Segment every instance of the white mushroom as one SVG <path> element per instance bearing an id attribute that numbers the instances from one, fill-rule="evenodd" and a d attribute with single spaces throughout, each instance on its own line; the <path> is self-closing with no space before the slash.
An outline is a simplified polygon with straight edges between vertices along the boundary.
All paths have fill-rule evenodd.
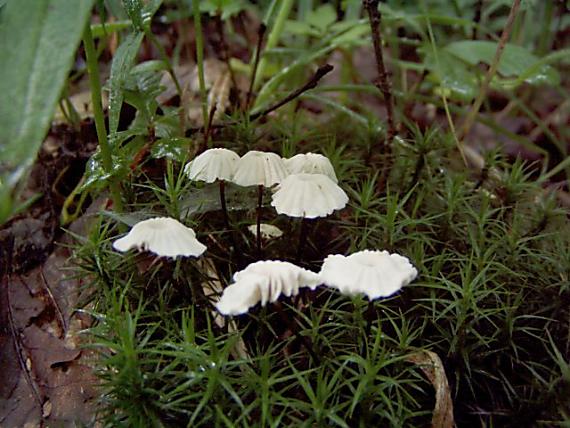
<path id="1" fill-rule="evenodd" d="M 217 180 L 232 181 L 236 166 L 240 158 L 235 152 L 224 148 L 213 148 L 205 151 L 190 162 L 185 167 L 185 172 L 191 180 L 199 181 L 203 181 L 207 183 L 212 183 Z"/>
<path id="2" fill-rule="evenodd" d="M 256 151 L 250 151 L 241 157 L 237 163 L 235 173 L 233 178 L 233 182 L 241 186 L 262 186 L 269 187 L 282 181 L 288 174 L 283 161 L 281 157 L 275 153 Z"/>
<path id="3" fill-rule="evenodd" d="M 324 155 L 313 153 L 307 153 L 305 154 L 298 154 L 288 159 L 284 160 L 286 168 L 290 174 L 308 173 L 309 174 L 323 174 L 327 176 L 336 183 L 339 183 L 335 173 L 334 168 L 329 159 Z"/>
<path id="4" fill-rule="evenodd" d="M 348 197 L 344 191 L 333 181 L 327 176 L 323 174 L 313 174 L 301 173 L 290 175 L 282 181 L 277 190 L 273 195 L 271 205 L 274 206 L 278 213 L 287 215 L 293 217 L 312 218 L 329 216 L 335 209 L 336 211 L 345 207 L 348 201 Z"/>
<path id="5" fill-rule="evenodd" d="M 281 157 L 275 153 L 256 151 L 250 151 L 238 160 L 234 176 L 233 182 L 241 186 L 258 186 L 257 225 L 256 231 L 257 251 L 259 256 L 261 253 L 261 216 L 264 187 L 269 187 L 281 182 L 287 175 L 287 171 Z"/>
<path id="6" fill-rule="evenodd" d="M 223 315 L 237 315 L 245 313 L 259 302 L 262 306 L 277 301 L 282 294 L 288 297 L 298 295 L 300 287 L 308 287 L 313 290 L 321 281 L 317 274 L 288 262 L 280 261 L 260 261 L 251 264 L 245 269 L 234 274 L 234 283 L 225 289 L 216 307 Z"/>
<path id="7" fill-rule="evenodd" d="M 282 230 L 275 226 L 270 224 L 262 223 L 260 226 L 260 230 L 262 238 L 268 240 L 268 239 L 277 238 L 281 237 L 284 234 Z M 246 228 L 253 234 L 256 235 L 256 225 L 251 225 Z"/>
<path id="8" fill-rule="evenodd" d="M 206 246 L 199 242 L 196 238 L 195 232 L 191 228 L 187 227 L 175 219 L 166 217 L 159 217 L 142 221 L 138 223 L 130 230 L 128 234 L 113 242 L 113 248 L 119 251 L 124 252 L 134 248 L 145 251 L 149 251 L 159 256 L 170 257 L 184 256 L 186 257 L 191 256 L 198 257 L 206 250 Z"/>
<path id="9" fill-rule="evenodd" d="M 341 255 L 330 255 L 325 259 L 320 272 L 321 279 L 324 284 L 337 289 L 343 294 L 352 295 L 363 293 L 371 300 L 392 295 L 415 279 L 417 275 L 417 271 L 407 258 L 397 254 L 391 254 L 386 251 L 379 251 L 363 250 L 347 256 Z"/>

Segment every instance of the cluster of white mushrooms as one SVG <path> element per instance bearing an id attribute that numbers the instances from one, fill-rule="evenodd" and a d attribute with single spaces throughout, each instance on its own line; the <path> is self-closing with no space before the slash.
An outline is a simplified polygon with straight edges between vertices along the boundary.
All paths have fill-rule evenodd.
<path id="1" fill-rule="evenodd" d="M 365 250 L 348 255 L 329 255 L 325 260 L 318 274 L 288 262 L 272 260 L 255 262 L 233 275 L 233 283 L 225 288 L 216 306 L 220 313 L 227 315 L 242 315 L 259 303 L 263 306 L 277 301 L 282 294 L 288 297 L 298 294 L 300 288 L 307 287 L 313 290 L 320 284 L 334 288 L 347 295 L 364 294 L 371 300 L 392 295 L 416 278 L 417 271 L 406 257 L 384 251 Z M 310 218 L 323 217 L 345 207 L 348 197 L 340 187 L 333 167 L 329 159 L 322 155 L 311 153 L 297 155 L 289 159 L 283 159 L 275 153 L 255 151 L 250 151 L 240 158 L 235 152 L 221 148 L 214 148 L 204 152 L 186 165 L 185 172 L 191 180 L 212 183 L 219 180 L 221 204 L 227 221 L 225 206 L 224 184 L 229 181 L 241 186 L 258 186 L 259 192 L 257 231 L 258 247 L 260 240 L 260 210 L 264 187 L 275 187 L 271 203 L 278 213 L 293 217 Z M 115 241 L 112 246 L 117 250 L 124 251 L 134 248 L 166 257 L 189 256 L 199 257 L 207 247 L 198 241 L 193 230 L 174 219 L 162 217 L 142 221 L 136 224 L 127 235 Z"/>

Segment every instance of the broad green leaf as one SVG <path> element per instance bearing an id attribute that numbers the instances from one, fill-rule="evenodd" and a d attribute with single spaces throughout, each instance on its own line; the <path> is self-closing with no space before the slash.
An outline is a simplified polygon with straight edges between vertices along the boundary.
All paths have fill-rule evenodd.
<path id="1" fill-rule="evenodd" d="M 478 89 L 479 81 L 476 74 L 469 69 L 466 64 L 445 50 L 440 48 L 437 53 L 437 61 L 430 48 L 424 59 L 424 64 L 431 72 L 428 79 L 439 85 L 437 92 L 443 92 L 447 96 L 456 100 L 469 102 L 476 96 Z"/>
<path id="2" fill-rule="evenodd" d="M 114 134 L 118 128 L 120 113 L 124 97 L 123 86 L 129 74 L 138 51 L 143 38 L 144 33 L 132 33 L 126 37 L 117 50 L 111 66 L 111 71 L 108 84 L 109 88 L 109 134 Z"/>
<path id="3" fill-rule="evenodd" d="M 143 26 L 142 11 L 145 4 L 140 0 L 123 0 L 123 5 L 124 9 L 132 23 L 136 31 L 143 31 Z"/>
<path id="4" fill-rule="evenodd" d="M 158 159 L 161 158 L 168 158 L 175 161 L 182 162 L 187 158 L 190 145 L 192 144 L 192 140 L 188 138 L 179 138 L 175 137 L 173 138 L 166 138 L 158 140 L 154 143 L 151 149 L 151 157 Z"/>
<path id="5" fill-rule="evenodd" d="M 446 51 L 466 62 L 473 65 L 483 62 L 487 64 L 491 64 L 495 55 L 497 43 L 489 41 L 473 41 L 467 40 L 452 43 L 445 48 Z M 511 44 L 507 44 L 503 52 L 498 68 L 498 73 L 503 77 L 517 77 L 526 71 L 541 60 L 523 47 Z M 558 72 L 548 65 L 545 64 L 537 68 L 535 72 L 526 77 L 525 81 L 530 84 L 545 84 L 558 85 L 560 78 Z"/>
<path id="6" fill-rule="evenodd" d="M 332 25 L 337 19 L 337 15 L 335 10 L 333 6 L 329 4 L 325 4 L 310 12 L 307 18 L 307 23 L 316 28 L 322 33 L 326 30 L 328 26 Z"/>
<path id="7" fill-rule="evenodd" d="M 74 0 L 14 0 L 6 3 L 2 9 L 0 29 L 0 92 L 4 101 L 0 103 L 0 188 L 0 194 L 7 195 L 16 184 L 19 177 L 23 176 L 27 166 L 31 165 L 46 133 L 60 94 L 71 66 L 93 4 L 93 0 L 78 1 Z M 2 215 L 0 223 L 6 218 Z"/>

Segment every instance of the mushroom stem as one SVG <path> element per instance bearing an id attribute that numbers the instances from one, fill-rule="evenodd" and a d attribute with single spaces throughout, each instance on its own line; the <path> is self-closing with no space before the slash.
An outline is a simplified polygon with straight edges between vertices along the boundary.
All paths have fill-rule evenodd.
<path id="1" fill-rule="evenodd" d="M 263 198 L 263 194 L 264 186 L 262 185 L 258 185 L 258 194 L 257 217 L 257 227 L 256 232 L 257 246 L 257 250 L 258 256 L 261 256 L 262 247 L 261 236 L 261 215 Z"/>
<path id="2" fill-rule="evenodd" d="M 296 263 L 300 263 L 303 254 L 304 248 L 306 244 L 308 232 L 307 227 L 308 229 L 308 221 L 306 218 L 302 218 L 301 223 L 299 235 L 299 241 L 297 250 L 296 259 L 295 258 Z"/>
<path id="3" fill-rule="evenodd" d="M 363 341 L 362 351 L 361 354 L 363 355 L 365 354 L 366 346 L 366 340 L 369 338 L 373 321 L 378 318 L 376 317 L 378 316 L 374 317 L 375 311 L 374 303 L 371 299 L 368 304 L 367 309 L 365 315 L 366 321 L 365 334 L 364 332 L 365 341 Z"/>
<path id="4" fill-rule="evenodd" d="M 224 220 L 225 226 L 228 231 L 230 230 L 229 216 L 228 215 L 226 202 L 225 191 L 225 180 L 220 180 L 219 183 L 220 202 Z"/>

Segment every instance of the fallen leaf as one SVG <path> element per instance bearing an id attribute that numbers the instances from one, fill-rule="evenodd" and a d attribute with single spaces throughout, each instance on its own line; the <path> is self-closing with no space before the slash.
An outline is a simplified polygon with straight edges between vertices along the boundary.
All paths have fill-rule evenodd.
<path id="1" fill-rule="evenodd" d="M 446 374 L 441 360 L 437 354 L 431 351 L 423 350 L 411 354 L 407 356 L 406 360 L 419 366 L 433 386 L 436 393 L 436 399 L 431 426 L 434 428 L 454 428 L 453 404 Z"/>

